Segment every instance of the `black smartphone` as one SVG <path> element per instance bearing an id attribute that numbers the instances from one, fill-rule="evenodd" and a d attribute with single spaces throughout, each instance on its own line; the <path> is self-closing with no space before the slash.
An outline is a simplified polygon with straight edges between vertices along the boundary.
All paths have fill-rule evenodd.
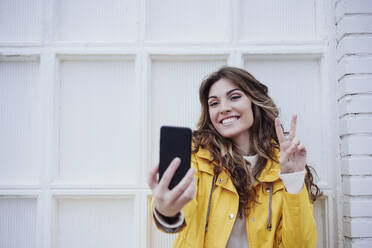
<path id="1" fill-rule="evenodd" d="M 180 127 L 166 126 L 162 126 L 160 130 L 160 151 L 159 174 L 159 182 L 168 166 L 175 157 L 179 157 L 181 159 L 181 163 L 174 175 L 170 183 L 168 188 L 171 189 L 175 187 L 182 179 L 185 175 L 190 167 L 191 151 L 191 142 L 192 132 L 190 128 Z"/>

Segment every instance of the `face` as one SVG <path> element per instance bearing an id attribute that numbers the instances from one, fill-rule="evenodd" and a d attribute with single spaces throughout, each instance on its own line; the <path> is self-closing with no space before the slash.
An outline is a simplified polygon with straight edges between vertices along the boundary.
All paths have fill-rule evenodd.
<path id="1" fill-rule="evenodd" d="M 228 79 L 222 78 L 214 83 L 209 90 L 208 99 L 208 106 L 209 114 L 212 124 L 222 137 L 231 138 L 236 143 L 240 140 L 249 140 L 249 130 L 253 123 L 252 102 L 238 86 Z"/>

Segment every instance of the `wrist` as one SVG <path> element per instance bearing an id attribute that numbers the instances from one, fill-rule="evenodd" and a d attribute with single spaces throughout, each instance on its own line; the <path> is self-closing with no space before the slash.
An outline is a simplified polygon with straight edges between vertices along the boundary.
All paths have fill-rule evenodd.
<path id="1" fill-rule="evenodd" d="M 281 166 L 280 170 L 280 174 L 287 174 L 299 172 L 304 170 L 306 168 L 282 168 Z"/>
<path id="2" fill-rule="evenodd" d="M 280 168 L 280 174 L 287 174 L 295 172 L 293 169 L 286 169 Z"/>
<path id="3" fill-rule="evenodd" d="M 170 224 L 173 223 L 177 222 L 178 218 L 179 220 L 180 212 L 176 213 L 176 214 L 171 216 L 165 215 L 160 212 L 155 207 L 154 210 L 158 216 L 162 218 L 165 222 L 170 223 Z"/>
<path id="4" fill-rule="evenodd" d="M 161 216 L 163 216 L 167 218 L 178 217 L 176 216 L 180 213 L 178 212 L 174 213 L 170 211 L 163 211 L 161 208 L 159 211 L 159 209 L 155 204 L 154 209 L 158 215 L 159 214 Z"/>

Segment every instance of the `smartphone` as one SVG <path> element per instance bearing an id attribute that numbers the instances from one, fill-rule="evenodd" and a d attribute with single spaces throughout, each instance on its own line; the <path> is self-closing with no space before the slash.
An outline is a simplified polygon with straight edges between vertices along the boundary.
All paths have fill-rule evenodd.
<path id="1" fill-rule="evenodd" d="M 168 166 L 175 157 L 179 157 L 181 159 L 181 163 L 174 175 L 170 183 L 168 188 L 171 189 L 175 187 L 182 179 L 185 175 L 190 167 L 191 153 L 191 142 L 192 132 L 190 128 L 180 127 L 166 126 L 162 126 L 160 130 L 160 151 L 159 174 L 159 182 Z"/>

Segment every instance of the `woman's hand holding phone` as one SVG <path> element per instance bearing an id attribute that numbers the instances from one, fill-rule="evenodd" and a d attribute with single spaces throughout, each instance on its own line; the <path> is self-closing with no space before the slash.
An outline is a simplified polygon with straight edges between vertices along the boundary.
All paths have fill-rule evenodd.
<path id="1" fill-rule="evenodd" d="M 174 158 L 165 172 L 162 177 L 159 183 L 157 179 L 157 174 L 159 169 L 159 165 L 157 165 L 150 171 L 148 179 L 148 184 L 152 192 L 154 199 L 154 206 L 159 213 L 165 216 L 170 217 L 176 216 L 182 209 L 186 204 L 194 198 L 196 192 L 195 179 L 194 172 L 196 171 L 192 168 L 190 168 L 184 177 L 173 189 L 169 190 L 169 185 L 174 174 L 177 169 L 181 163 L 181 160 L 178 158 Z"/>

